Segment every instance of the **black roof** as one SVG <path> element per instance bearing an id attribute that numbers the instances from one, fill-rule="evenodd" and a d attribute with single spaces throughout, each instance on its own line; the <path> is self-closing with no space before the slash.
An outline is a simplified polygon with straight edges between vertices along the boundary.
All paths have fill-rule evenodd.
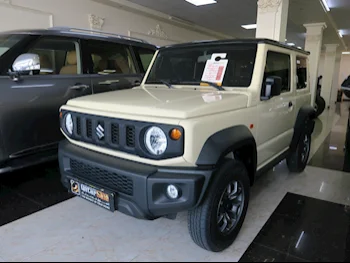
<path id="1" fill-rule="evenodd" d="M 85 39 L 105 40 L 108 39 L 109 41 L 121 43 L 147 47 L 156 49 L 156 46 L 145 41 L 141 39 L 110 33 L 100 31 L 96 31 L 70 28 L 60 28 L 38 29 L 33 29 L 13 30 L 0 33 L 1 34 L 15 34 L 38 35 L 62 36 L 75 37 Z"/>
<path id="2" fill-rule="evenodd" d="M 269 39 L 259 38 L 248 38 L 246 39 L 237 39 L 215 40 L 210 40 L 196 41 L 187 43 L 175 44 L 161 47 L 160 50 L 171 48 L 179 48 L 188 47 L 203 46 L 217 44 L 217 45 L 226 44 L 268 44 L 284 48 L 291 50 L 308 55 L 311 53 L 293 46 L 290 46 L 284 43 Z"/>

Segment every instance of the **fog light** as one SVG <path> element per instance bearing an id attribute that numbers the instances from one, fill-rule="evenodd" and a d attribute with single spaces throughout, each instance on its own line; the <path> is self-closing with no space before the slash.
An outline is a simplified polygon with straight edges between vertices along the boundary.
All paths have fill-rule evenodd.
<path id="1" fill-rule="evenodd" d="M 179 196 L 179 191 L 177 187 L 173 185 L 169 185 L 167 188 L 167 194 L 169 198 L 173 199 L 177 199 Z"/>

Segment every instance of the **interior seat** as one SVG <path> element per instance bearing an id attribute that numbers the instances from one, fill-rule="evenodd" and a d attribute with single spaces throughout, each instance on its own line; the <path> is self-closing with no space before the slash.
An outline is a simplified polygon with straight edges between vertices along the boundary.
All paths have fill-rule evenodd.
<path id="1" fill-rule="evenodd" d="M 77 74 L 77 56 L 76 51 L 69 51 L 67 55 L 67 65 L 61 68 L 60 74 L 64 74 L 75 75 Z"/>

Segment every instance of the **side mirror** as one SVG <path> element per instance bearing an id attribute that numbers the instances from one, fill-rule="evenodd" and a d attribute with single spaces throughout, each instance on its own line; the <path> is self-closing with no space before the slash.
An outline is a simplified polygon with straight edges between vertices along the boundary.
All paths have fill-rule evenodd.
<path id="1" fill-rule="evenodd" d="M 281 94 L 282 88 L 282 78 L 277 76 L 270 76 L 265 79 L 263 90 L 264 91 L 261 98 L 263 100 L 268 100 L 272 98 L 273 97 L 278 96 Z"/>
<path id="2" fill-rule="evenodd" d="M 40 63 L 40 59 L 39 55 L 35 54 L 27 53 L 28 54 L 23 54 L 18 57 L 17 58 L 14 62 L 12 66 L 14 73 L 21 75 L 39 74 L 41 68 Z"/>

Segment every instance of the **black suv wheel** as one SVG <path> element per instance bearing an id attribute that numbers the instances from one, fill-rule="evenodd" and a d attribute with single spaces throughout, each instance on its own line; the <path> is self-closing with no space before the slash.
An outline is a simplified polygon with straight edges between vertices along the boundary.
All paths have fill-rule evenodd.
<path id="1" fill-rule="evenodd" d="M 303 172 L 308 162 L 309 157 L 311 148 L 311 134 L 309 133 L 303 133 L 294 152 L 291 152 L 289 156 L 287 158 L 287 165 L 291 173 L 292 172 L 298 173 Z"/>
<path id="2" fill-rule="evenodd" d="M 221 166 L 214 176 L 213 181 L 208 190 L 205 199 L 201 205 L 193 210 L 189 211 L 188 218 L 188 225 L 190 234 L 194 242 L 199 246 L 209 251 L 218 252 L 222 251 L 229 247 L 235 240 L 243 224 L 247 211 L 250 195 L 250 184 L 247 169 L 241 162 L 234 160 L 226 160 Z"/>

